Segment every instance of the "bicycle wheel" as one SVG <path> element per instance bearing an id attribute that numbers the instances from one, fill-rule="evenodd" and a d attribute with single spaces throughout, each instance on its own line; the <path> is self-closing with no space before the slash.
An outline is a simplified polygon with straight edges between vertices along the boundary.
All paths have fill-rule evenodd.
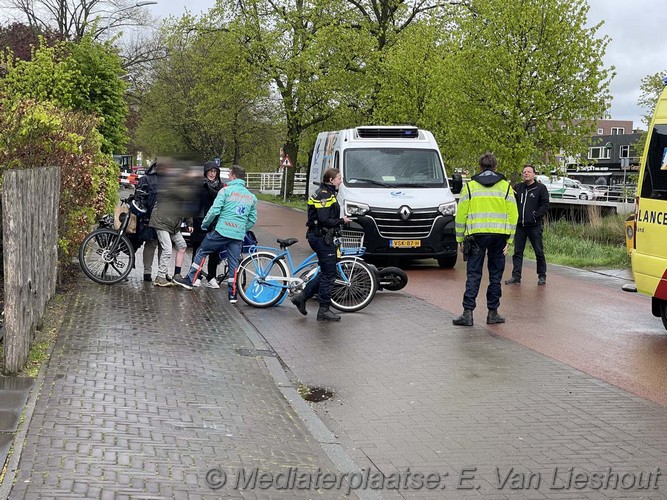
<path id="1" fill-rule="evenodd" d="M 262 308 L 270 307 L 280 302 L 286 292 L 286 282 L 283 278 L 289 277 L 289 273 L 285 264 L 282 260 L 274 260 L 276 255 L 272 253 L 259 251 L 245 257 L 238 266 L 237 275 L 237 291 L 244 302 L 253 307 Z"/>
<path id="2" fill-rule="evenodd" d="M 348 312 L 353 312 L 361 310 L 371 302 L 377 290 L 377 279 L 375 273 L 363 260 L 351 258 L 349 259 L 343 258 L 337 265 L 337 276 L 331 294 L 331 302 L 333 307 L 341 311 Z"/>
<path id="3" fill-rule="evenodd" d="M 108 285 L 118 283 L 127 277 L 134 266 L 135 255 L 132 244 L 125 235 L 119 236 L 118 232 L 112 229 L 98 229 L 86 236 L 79 249 L 79 262 L 84 274 L 97 283 Z M 118 242 L 114 250 L 111 248 Z"/>

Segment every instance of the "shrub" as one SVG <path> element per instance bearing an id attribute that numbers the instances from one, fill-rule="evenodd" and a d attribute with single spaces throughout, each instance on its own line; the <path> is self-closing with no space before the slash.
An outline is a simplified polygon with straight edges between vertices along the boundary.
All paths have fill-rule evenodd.
<path id="1" fill-rule="evenodd" d="M 101 137 L 97 129 L 97 118 L 78 112 L 62 110 L 51 104 L 26 100 L 12 99 L 8 96 L 0 95 L 0 168 L 30 168 L 48 166 L 59 166 L 61 170 L 61 186 L 59 216 L 59 273 L 70 271 L 72 258 L 76 253 L 79 245 L 89 230 L 97 214 L 112 210 L 117 198 L 119 168 L 110 156 L 101 153 Z"/>

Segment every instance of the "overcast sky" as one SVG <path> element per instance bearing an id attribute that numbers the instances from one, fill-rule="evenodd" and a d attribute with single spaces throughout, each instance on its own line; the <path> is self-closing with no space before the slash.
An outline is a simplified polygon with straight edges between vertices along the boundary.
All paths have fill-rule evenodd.
<path id="1" fill-rule="evenodd" d="M 667 25 L 667 2 L 663 0 L 588 0 L 590 8 L 588 17 L 591 26 L 603 20 L 602 34 L 607 35 L 612 39 L 608 46 L 606 55 L 604 59 L 607 66 L 616 66 L 616 75 L 611 85 L 612 96 L 611 115 L 613 119 L 632 120 L 635 127 L 647 128 L 640 119 L 646 112 L 637 105 L 641 80 L 646 76 L 667 69 L 667 37 L 664 32 Z M 174 15 L 179 16 L 185 12 L 186 7 L 193 15 L 205 12 L 215 4 L 215 0 L 190 0 L 186 3 L 174 0 L 160 0 L 158 4 L 150 7 L 155 15 Z"/>

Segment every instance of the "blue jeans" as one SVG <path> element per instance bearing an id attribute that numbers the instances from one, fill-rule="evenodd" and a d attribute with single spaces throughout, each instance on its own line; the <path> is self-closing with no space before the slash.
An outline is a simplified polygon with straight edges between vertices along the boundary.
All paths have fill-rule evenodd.
<path id="1" fill-rule="evenodd" d="M 193 260 L 189 273 L 187 277 L 190 284 L 194 283 L 196 274 L 201 264 L 208 254 L 217 253 L 223 250 L 227 249 L 228 275 L 228 287 L 230 291 L 235 290 L 235 282 L 236 272 L 239 262 L 242 250 L 242 240 L 237 240 L 222 236 L 216 231 L 210 231 L 206 236 L 202 242 Z"/>
<path id="2" fill-rule="evenodd" d="M 488 252 L 488 260 L 489 282 L 486 295 L 488 310 L 495 310 L 499 308 L 501 295 L 501 282 L 505 266 L 505 258 L 503 250 L 507 243 L 505 235 L 485 234 L 476 234 L 474 238 L 478 248 L 472 252 L 467 261 L 467 272 L 466 287 L 463 299 L 463 305 L 464 309 L 474 310 L 476 306 L 476 300 L 481 282 L 485 256 Z"/>

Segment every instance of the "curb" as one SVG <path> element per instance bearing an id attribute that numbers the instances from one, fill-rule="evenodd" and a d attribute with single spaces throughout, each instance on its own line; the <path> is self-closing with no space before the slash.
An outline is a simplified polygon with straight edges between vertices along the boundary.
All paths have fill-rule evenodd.
<path id="1" fill-rule="evenodd" d="M 301 397 L 289 376 L 289 368 L 282 361 L 273 350 L 271 346 L 247 317 L 238 308 L 234 307 L 233 315 L 237 323 L 242 329 L 257 351 L 270 351 L 270 355 L 260 355 L 276 385 L 293 410 L 303 422 L 315 441 L 320 445 L 325 453 L 340 473 L 352 473 L 363 474 L 362 469 L 345 450 L 331 430 L 327 428 L 325 424 L 305 400 Z M 378 500 L 383 498 L 379 492 L 374 490 L 355 490 L 356 495 L 363 500 Z"/>

